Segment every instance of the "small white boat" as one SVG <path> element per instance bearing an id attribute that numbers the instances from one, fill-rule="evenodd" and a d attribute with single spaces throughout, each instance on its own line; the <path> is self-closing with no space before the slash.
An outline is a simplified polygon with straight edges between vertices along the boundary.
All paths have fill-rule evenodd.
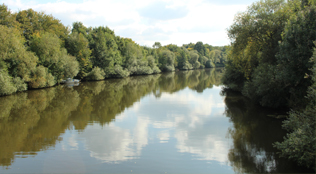
<path id="1" fill-rule="evenodd" d="M 81 81 L 77 79 L 67 78 L 66 80 L 62 80 L 61 83 L 64 84 L 76 84 L 80 82 Z"/>

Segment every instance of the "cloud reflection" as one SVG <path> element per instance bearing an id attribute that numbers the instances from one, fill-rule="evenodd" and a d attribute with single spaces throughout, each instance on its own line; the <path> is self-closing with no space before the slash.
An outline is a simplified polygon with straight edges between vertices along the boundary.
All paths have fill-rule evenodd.
<path id="1" fill-rule="evenodd" d="M 122 161 L 139 158 L 144 147 L 149 145 L 149 133 L 154 138 L 158 139 L 159 143 L 169 143 L 171 139 L 175 139 L 178 152 L 185 153 L 189 153 L 199 160 L 214 160 L 223 163 L 228 162 L 227 157 L 229 146 L 225 137 L 229 124 L 219 111 L 223 111 L 225 106 L 222 98 L 217 94 L 221 89 L 208 90 L 202 95 L 187 89 L 174 94 L 164 93 L 158 100 L 152 95 L 147 96 L 135 105 L 124 112 L 118 122 L 113 122 L 108 125 L 102 127 L 99 125 L 90 125 L 79 136 L 84 139 L 86 149 L 90 151 L 90 156 L 108 163 L 118 163 Z M 131 120 L 134 120 L 135 124 L 131 127 Z"/>
<path id="2" fill-rule="evenodd" d="M 148 144 L 148 130 L 147 128 L 148 124 L 145 120 L 139 119 L 136 126 L 133 130 L 126 129 L 119 127 L 112 123 L 109 125 L 103 127 L 97 124 L 91 125 L 86 128 L 85 131 L 78 135 L 83 138 L 86 150 L 90 151 L 90 156 L 107 163 L 118 163 L 123 161 L 140 158 L 142 148 Z"/>

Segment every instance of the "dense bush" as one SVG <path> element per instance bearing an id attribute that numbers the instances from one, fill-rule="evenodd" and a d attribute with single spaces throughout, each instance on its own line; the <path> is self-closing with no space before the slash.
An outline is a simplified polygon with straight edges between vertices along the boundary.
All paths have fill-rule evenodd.
<path id="1" fill-rule="evenodd" d="M 281 155 L 285 157 L 289 157 L 291 159 L 297 160 L 301 164 L 316 169 L 315 160 L 316 162 L 316 125 L 316 79 L 316 51 L 314 51 L 314 55 L 311 59 L 314 65 L 310 72 L 314 75 L 306 77 L 312 79 L 314 84 L 310 86 L 308 90 L 307 97 L 310 100 L 306 107 L 302 110 L 291 111 L 288 120 L 284 121 L 283 127 L 289 131 L 290 133 L 285 137 L 284 142 L 275 143 L 275 146 L 282 151 Z"/>
<path id="2" fill-rule="evenodd" d="M 96 67 L 92 69 L 92 71 L 87 74 L 86 79 L 89 80 L 102 80 L 104 79 L 106 74 L 105 73 L 101 68 L 97 67 Z"/>
<path id="3" fill-rule="evenodd" d="M 284 142 L 276 143 L 276 147 L 283 151 L 280 155 L 296 160 L 300 164 L 315 168 L 315 156 L 316 152 L 315 131 L 315 119 L 316 115 L 315 96 L 316 95 L 315 86 L 316 71 L 315 70 L 315 55 L 310 62 L 315 47 L 316 33 L 316 10 L 315 1 L 304 1 L 296 0 L 292 1 L 274 0 L 267 0 L 254 3 L 248 8 L 247 12 L 238 14 L 235 19 L 235 23 L 227 30 L 232 41 L 232 47 L 223 79 L 224 84 L 229 88 L 240 91 L 246 96 L 263 106 L 272 107 L 287 107 L 291 109 L 288 120 L 285 121 L 283 126 L 290 132 L 285 138 Z"/>

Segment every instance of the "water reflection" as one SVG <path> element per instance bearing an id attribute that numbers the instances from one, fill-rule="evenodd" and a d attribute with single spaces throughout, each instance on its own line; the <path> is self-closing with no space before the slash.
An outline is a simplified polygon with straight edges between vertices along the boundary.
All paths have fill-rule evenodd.
<path id="1" fill-rule="evenodd" d="M 284 172 L 280 169 L 286 165 L 286 161 L 280 161 L 271 146 L 272 142 L 279 141 L 284 134 L 279 121 L 267 118 L 259 114 L 264 111 L 251 107 L 241 98 L 226 92 L 224 96 L 219 95 L 221 90 L 220 81 L 224 69 L 205 69 L 207 70 L 184 71 L 145 76 L 138 76 L 121 79 L 113 79 L 95 82 L 86 82 L 72 88 L 61 86 L 40 90 L 30 91 L 0 98 L 0 165 L 13 169 L 3 171 L 17 173 L 24 172 L 47 173 L 67 173 L 75 172 L 102 173 L 106 171 L 112 173 L 128 173 L 132 171 L 142 173 L 203 173 L 213 172 L 217 173 L 252 172 Z M 31 159 L 30 157 L 42 162 L 24 161 L 19 163 L 20 158 Z M 23 171 L 16 170 L 24 164 Z M 53 166 L 59 166 L 58 170 Z"/>
<path id="2" fill-rule="evenodd" d="M 132 137 L 128 131 L 110 125 L 104 126 L 112 121 L 127 108 L 129 108 L 147 94 L 154 93 L 158 98 L 161 92 L 167 92 L 172 93 L 181 90 L 188 86 L 194 90 L 204 90 L 199 87 L 200 82 L 204 88 L 210 87 L 214 84 L 219 84 L 220 79 L 215 77 L 221 74 L 221 70 L 190 71 L 146 76 L 133 77 L 122 79 L 115 79 L 97 82 L 82 83 L 79 87 L 69 88 L 61 86 L 47 89 L 30 91 L 0 98 L 0 143 L 0 165 L 5 166 L 10 166 L 14 161 L 15 157 L 22 157 L 31 155 L 35 155 L 39 152 L 53 147 L 58 142 L 62 141 L 61 135 L 67 130 L 73 129 L 83 132 L 80 136 L 87 137 L 87 148 L 93 152 L 92 156 L 108 161 L 117 161 L 129 156 L 136 156 L 140 153 L 141 147 L 147 144 L 146 139 L 147 135 L 141 129 L 142 122 L 138 123 L 135 132 L 139 132 L 139 137 Z M 96 125 L 88 125 L 93 122 L 100 125 L 109 134 L 101 136 L 94 131 Z M 109 148 L 104 148 L 100 150 L 93 141 L 94 139 L 108 141 Z M 125 148 L 134 143 L 128 140 L 137 142 L 137 152 L 131 153 L 131 149 Z M 68 140 L 73 148 L 77 146 L 75 140 Z M 127 153 L 115 151 L 115 149 L 126 151 Z M 212 78 L 204 78 L 208 77 L 212 76 Z"/>
<path id="3" fill-rule="evenodd" d="M 228 155 L 231 165 L 236 173 L 294 173 L 313 172 L 297 166 L 294 162 L 279 157 L 276 150 L 272 145 L 275 142 L 282 140 L 286 132 L 281 128 L 282 120 L 271 118 L 266 115 L 279 113 L 281 111 L 269 110 L 258 106 L 240 94 L 229 90 L 224 90 L 221 92 L 225 95 L 226 115 L 234 125 L 229 130 L 229 134 L 233 141 L 233 146 Z"/>

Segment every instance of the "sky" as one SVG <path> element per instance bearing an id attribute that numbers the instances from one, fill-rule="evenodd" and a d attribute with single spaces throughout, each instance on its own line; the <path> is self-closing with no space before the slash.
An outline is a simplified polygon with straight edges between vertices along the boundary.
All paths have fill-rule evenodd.
<path id="1" fill-rule="evenodd" d="M 65 25 L 71 27 L 73 22 L 82 22 L 85 26 L 90 27 L 107 26 L 115 32 L 118 36 L 130 38 L 140 45 L 148 46 L 152 46 L 155 42 L 159 42 L 163 45 L 174 44 L 181 46 L 182 44 L 195 43 L 199 41 L 215 46 L 220 46 L 229 45 L 230 41 L 227 35 L 227 30 L 233 23 L 234 17 L 237 13 L 246 11 L 248 6 L 259 0 L 54 0 L 0 0 L 0 3 L 7 5 L 12 12 L 16 12 L 32 8 L 33 10 L 50 14 L 61 21 Z"/>

